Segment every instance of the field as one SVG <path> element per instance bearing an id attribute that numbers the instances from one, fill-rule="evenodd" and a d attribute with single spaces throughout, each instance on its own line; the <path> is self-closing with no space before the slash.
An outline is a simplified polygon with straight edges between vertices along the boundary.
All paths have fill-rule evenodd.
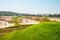
<path id="1" fill-rule="evenodd" d="M 60 22 L 41 22 L 41 23 L 30 26 L 25 29 L 21 30 L 17 30 L 6 34 L 5 35 L 1 35 L 0 38 L 0 40 L 60 40 Z"/>

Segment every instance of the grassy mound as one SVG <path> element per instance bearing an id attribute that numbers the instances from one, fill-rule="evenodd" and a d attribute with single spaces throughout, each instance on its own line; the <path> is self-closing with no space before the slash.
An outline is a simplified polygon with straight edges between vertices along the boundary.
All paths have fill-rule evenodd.
<path id="1" fill-rule="evenodd" d="M 12 32 L 8 34 L 3 37 L 4 39 L 2 40 L 60 40 L 60 23 L 58 22 L 45 22 L 43 23 L 39 23 L 41 24 L 34 25 L 28 28 L 23 30 L 19 30 Z"/>

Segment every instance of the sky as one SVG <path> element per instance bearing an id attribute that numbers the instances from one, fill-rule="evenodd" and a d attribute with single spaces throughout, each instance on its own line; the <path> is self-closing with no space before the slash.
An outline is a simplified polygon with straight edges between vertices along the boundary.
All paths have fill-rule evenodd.
<path id="1" fill-rule="evenodd" d="M 50 13 L 54 14 L 52 13 L 60 13 L 60 0 L 0 0 L 0 11 L 10 11 L 15 12 L 24 13 L 37 14 L 42 14 L 46 13 L 46 14 Z"/>

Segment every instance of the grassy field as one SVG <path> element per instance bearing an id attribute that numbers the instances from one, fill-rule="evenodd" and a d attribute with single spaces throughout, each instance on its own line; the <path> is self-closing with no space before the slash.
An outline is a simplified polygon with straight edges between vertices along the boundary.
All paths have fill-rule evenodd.
<path id="1" fill-rule="evenodd" d="M 22 30 L 18 30 L 11 32 L 7 34 L 2 37 L 0 37 L 1 39 L 0 40 L 60 40 L 60 22 L 45 22 L 41 23 L 28 27 L 27 28 Z"/>

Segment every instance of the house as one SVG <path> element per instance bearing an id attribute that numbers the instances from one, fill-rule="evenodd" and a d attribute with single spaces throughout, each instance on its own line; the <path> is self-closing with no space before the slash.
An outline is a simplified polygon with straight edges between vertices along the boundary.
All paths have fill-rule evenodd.
<path id="1" fill-rule="evenodd" d="M 0 26 L 8 25 L 8 22 L 5 21 L 1 21 L 0 19 Z"/>
<path id="2" fill-rule="evenodd" d="M 27 18 L 23 18 L 21 22 L 19 23 L 22 24 L 26 24 L 24 25 L 31 24 L 36 24 L 40 22 L 33 20 Z"/>
<path id="3" fill-rule="evenodd" d="M 0 28 L 4 28 L 14 26 L 16 24 L 5 22 L 7 21 L 1 21 L 0 19 Z"/>
<path id="4" fill-rule="evenodd" d="M 9 21 L 12 20 L 13 17 L 11 16 L 2 16 L 0 19 L 5 21 Z"/>
<path id="5" fill-rule="evenodd" d="M 58 22 L 60 22 L 60 19 L 56 18 L 47 18 L 51 21 Z"/>

